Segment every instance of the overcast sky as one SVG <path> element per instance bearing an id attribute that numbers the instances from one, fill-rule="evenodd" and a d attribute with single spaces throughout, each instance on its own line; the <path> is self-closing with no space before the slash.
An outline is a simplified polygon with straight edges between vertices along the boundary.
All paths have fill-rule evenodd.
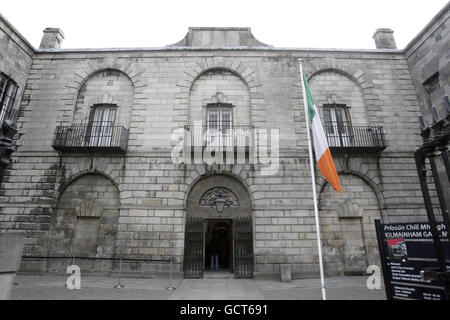
<path id="1" fill-rule="evenodd" d="M 177 42 L 185 36 L 189 27 L 250 27 L 256 38 L 262 42 L 279 47 L 318 48 L 349 48 L 374 49 L 373 33 L 378 28 L 393 28 L 398 48 L 403 49 L 446 4 L 448 0 L 299 0 L 295 1 L 285 0 L 224 0 L 220 1 L 212 0 L 81 0 L 3 0 L 0 6 L 0 12 L 34 47 L 39 47 L 44 27 L 60 27 L 66 36 L 62 48 L 160 47 Z"/>

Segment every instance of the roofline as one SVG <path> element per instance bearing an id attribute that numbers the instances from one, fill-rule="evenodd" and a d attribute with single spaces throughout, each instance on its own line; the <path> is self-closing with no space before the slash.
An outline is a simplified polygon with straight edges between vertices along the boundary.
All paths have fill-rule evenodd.
<path id="1" fill-rule="evenodd" d="M 425 33 L 429 31 L 434 23 L 439 19 L 449 10 L 450 10 L 450 2 L 448 2 L 428 23 L 426 25 L 407 45 L 404 49 L 403 49 L 405 53 L 411 49 L 420 39 Z"/>
<path id="2" fill-rule="evenodd" d="M 404 49 L 359 49 L 325 48 L 310 48 L 288 47 L 258 46 L 244 46 L 226 47 L 220 46 L 216 47 L 212 46 L 205 47 L 193 46 L 176 46 L 170 45 L 162 47 L 140 47 L 118 48 L 71 48 L 65 49 L 37 49 L 9 22 L 0 12 L 0 20 L 3 20 L 8 27 L 24 42 L 33 53 L 49 54 L 72 53 L 128 52 L 163 51 L 215 51 L 219 50 L 226 51 L 273 51 L 277 52 L 296 51 L 321 52 L 353 53 L 394 54 L 404 54 L 431 28 L 434 23 L 450 9 L 450 2 L 448 2 L 433 18 L 407 45 Z M 237 29 L 250 30 L 250 28 L 244 28 L 230 27 L 228 28 L 218 28 L 221 29 Z M 198 29 L 202 27 L 189 27 L 189 29 Z M 209 29 L 217 29 L 212 27 Z"/>
<path id="3" fill-rule="evenodd" d="M 34 52 L 33 53 L 37 52 L 36 48 L 18 31 L 13 25 L 14 24 L 10 23 L 0 12 L 0 20 L 3 20 L 4 22 L 19 39 L 24 42 L 24 44 L 28 46 L 28 50 L 29 49 Z M 20 47 L 21 45 L 22 44 L 17 43 Z"/>
<path id="4" fill-rule="evenodd" d="M 395 54 L 402 54 L 406 51 L 403 49 L 352 49 L 330 48 L 310 48 L 288 47 L 256 46 L 236 46 L 232 47 L 216 46 L 218 47 L 210 46 L 166 46 L 164 47 L 152 47 L 108 48 L 83 48 L 61 49 L 37 49 L 36 53 L 48 54 L 77 53 L 94 53 L 111 52 L 109 53 L 118 52 L 143 52 L 147 51 L 152 52 L 164 51 L 168 52 L 187 51 L 269 51 L 278 52 L 297 51 L 320 52 L 334 52 L 345 53 L 349 52 L 356 53 Z"/>

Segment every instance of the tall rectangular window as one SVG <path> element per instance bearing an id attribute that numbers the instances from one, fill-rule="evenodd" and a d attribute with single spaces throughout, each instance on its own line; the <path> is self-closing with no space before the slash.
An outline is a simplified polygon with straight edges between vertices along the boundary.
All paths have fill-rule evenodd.
<path id="1" fill-rule="evenodd" d="M 217 103 L 208 105 L 207 110 L 207 145 L 210 147 L 231 147 L 233 139 L 232 132 L 232 109 L 230 104 Z"/>
<path id="2" fill-rule="evenodd" d="M 440 83 L 439 78 L 439 73 L 435 73 L 435 74 L 426 80 L 423 84 L 424 87 L 426 92 L 427 97 L 426 95 L 427 103 L 430 105 L 427 107 L 435 106 L 437 107 L 442 100 L 442 96 L 443 92 L 442 92 Z"/>
<path id="3" fill-rule="evenodd" d="M 0 126 L 4 120 L 10 118 L 18 88 L 18 85 L 10 78 L 4 74 L 5 73 L 0 72 Z"/>
<path id="4" fill-rule="evenodd" d="M 115 120 L 116 110 L 117 107 L 114 105 L 97 105 L 92 108 L 91 113 L 91 117 L 88 129 L 88 138 L 90 146 L 111 146 L 111 142 L 113 137 L 113 132 Z"/>
<path id="5" fill-rule="evenodd" d="M 346 146 L 351 146 L 351 128 L 350 117 L 346 106 L 333 104 L 334 105 L 324 105 L 323 108 L 324 119 L 325 125 L 325 129 L 328 140 L 329 145 L 333 147 Z"/>

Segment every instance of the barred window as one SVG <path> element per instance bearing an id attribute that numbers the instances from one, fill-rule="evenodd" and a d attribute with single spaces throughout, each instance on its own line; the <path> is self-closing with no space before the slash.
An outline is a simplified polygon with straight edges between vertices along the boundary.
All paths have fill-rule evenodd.
<path id="1" fill-rule="evenodd" d="M 431 108 L 432 104 L 433 105 L 437 106 L 442 100 L 443 90 L 441 90 L 441 87 L 439 77 L 439 73 L 435 73 L 423 83 L 424 89 L 425 87 L 426 95 L 427 102 Z"/>
<path id="2" fill-rule="evenodd" d="M 207 109 L 207 140 L 208 146 L 213 147 L 224 147 L 232 146 L 232 108 L 231 104 L 215 103 L 217 104 L 208 104 Z"/>
<path id="3" fill-rule="evenodd" d="M 115 122 L 116 113 L 117 105 L 102 104 L 100 105 L 96 105 L 92 108 L 90 118 L 89 124 L 90 128 L 88 136 L 90 145 L 93 146 L 110 146 L 113 133 L 113 129 Z"/>
<path id="4" fill-rule="evenodd" d="M 351 128 L 349 109 L 346 105 L 331 104 L 323 105 L 323 111 L 325 123 L 325 129 L 328 140 L 329 145 L 334 147 L 337 146 L 350 146 Z"/>
<path id="5" fill-rule="evenodd" d="M 10 78 L 6 75 L 0 71 L 0 126 L 3 122 L 3 121 L 10 118 L 12 109 L 14 104 L 14 102 L 18 89 L 18 85 Z"/>

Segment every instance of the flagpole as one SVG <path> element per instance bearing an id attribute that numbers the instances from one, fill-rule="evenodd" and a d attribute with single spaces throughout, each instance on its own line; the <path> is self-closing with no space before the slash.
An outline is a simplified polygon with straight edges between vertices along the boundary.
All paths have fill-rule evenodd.
<path id="1" fill-rule="evenodd" d="M 307 107 L 307 100 L 303 74 L 302 63 L 302 59 L 298 59 L 300 71 L 302 87 L 305 112 L 307 130 L 308 140 L 309 157 L 310 161 L 310 166 L 312 182 L 312 187 L 314 207 L 315 219 L 317 239 L 318 251 L 319 260 L 320 276 L 321 283 L 322 299 L 326 301 L 326 296 L 323 267 L 322 252 L 320 236 L 320 227 L 318 209 L 316 191 L 315 180 L 314 165 L 312 151 L 311 141 L 311 137 L 309 123 L 309 119 Z"/>

